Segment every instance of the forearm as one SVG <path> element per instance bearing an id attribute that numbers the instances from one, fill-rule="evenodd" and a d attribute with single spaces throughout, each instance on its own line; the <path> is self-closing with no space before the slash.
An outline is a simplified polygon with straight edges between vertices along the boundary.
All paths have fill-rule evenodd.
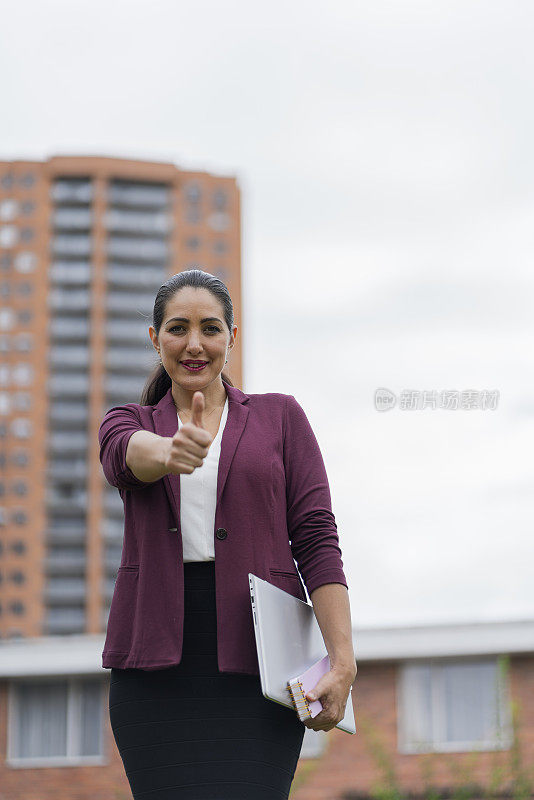
<path id="1" fill-rule="evenodd" d="M 143 481 L 151 482 L 159 479 L 169 472 L 164 464 L 172 439 L 160 436 L 151 432 L 143 430 L 134 432 L 128 442 L 126 453 L 126 463 L 136 477 Z"/>
<path id="2" fill-rule="evenodd" d="M 348 672 L 356 676 L 356 664 L 353 646 L 350 606 L 347 588 L 342 583 L 328 583 L 318 587 L 310 594 L 315 614 L 324 639 L 332 668 Z"/>

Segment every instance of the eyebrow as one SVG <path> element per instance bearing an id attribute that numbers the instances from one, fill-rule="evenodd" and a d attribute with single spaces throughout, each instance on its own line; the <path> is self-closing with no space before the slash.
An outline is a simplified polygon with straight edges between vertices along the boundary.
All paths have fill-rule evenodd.
<path id="1" fill-rule="evenodd" d="M 181 317 L 175 317 L 170 319 L 164 324 L 168 324 L 169 322 L 178 321 L 189 323 L 191 321 L 187 318 Z M 223 324 L 221 320 L 219 318 L 213 317 L 208 317 L 200 320 L 201 325 L 202 324 L 209 321 L 216 321 L 222 324 Z"/>

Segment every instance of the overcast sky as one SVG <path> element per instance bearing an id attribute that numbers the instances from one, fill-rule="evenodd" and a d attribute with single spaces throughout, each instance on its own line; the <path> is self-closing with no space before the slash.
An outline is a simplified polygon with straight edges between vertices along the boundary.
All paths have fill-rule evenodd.
<path id="1" fill-rule="evenodd" d="M 244 391 L 293 393 L 305 410 L 320 442 L 329 477 L 355 626 L 532 618 L 534 396 L 533 392 L 534 118 L 534 7 L 530 2 L 330 0 L 326 2 L 184 2 L 156 0 L 49 0 L 44 4 L 12 0 L 3 4 L 0 49 L 2 108 L 0 158 L 45 158 L 55 154 L 99 154 L 171 161 L 183 168 L 238 176 L 243 202 L 243 307 L 234 309 L 244 334 Z M 380 386 L 393 391 L 498 390 L 496 410 L 374 410 L 374 390 Z"/>

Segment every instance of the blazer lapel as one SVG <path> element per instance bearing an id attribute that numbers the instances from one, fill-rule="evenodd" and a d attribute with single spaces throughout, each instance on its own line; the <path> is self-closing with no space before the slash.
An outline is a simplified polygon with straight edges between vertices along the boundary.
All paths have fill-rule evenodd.
<path id="1" fill-rule="evenodd" d="M 221 449 L 218 468 L 217 487 L 217 497 L 216 501 L 218 506 L 226 482 L 230 466 L 245 426 L 249 411 L 246 405 L 250 398 L 247 394 L 223 381 L 228 397 L 228 415 L 221 442 Z M 158 435 L 171 438 L 176 432 L 178 427 L 177 414 L 173 399 L 171 386 L 167 392 L 153 408 L 153 418 L 155 431 Z M 179 526 L 180 516 L 180 484 L 179 475 L 168 474 L 162 477 L 168 499 Z"/>

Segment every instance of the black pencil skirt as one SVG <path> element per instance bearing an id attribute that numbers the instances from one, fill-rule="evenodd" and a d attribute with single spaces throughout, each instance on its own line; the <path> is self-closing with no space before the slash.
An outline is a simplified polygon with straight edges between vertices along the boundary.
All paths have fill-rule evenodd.
<path id="1" fill-rule="evenodd" d="M 305 728 L 294 710 L 263 697 L 259 676 L 218 672 L 214 561 L 184 562 L 185 607 L 183 656 L 180 664 L 163 670 L 111 669 L 109 696 L 110 722 L 134 800 L 287 800 L 301 750 Z"/>

